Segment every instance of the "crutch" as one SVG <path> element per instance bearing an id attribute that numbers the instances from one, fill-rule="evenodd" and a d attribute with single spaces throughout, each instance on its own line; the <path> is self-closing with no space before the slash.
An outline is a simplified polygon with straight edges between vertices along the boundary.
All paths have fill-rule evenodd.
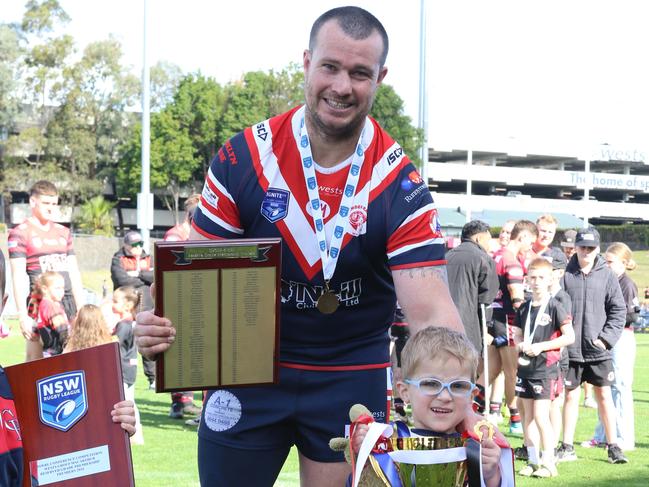
<path id="1" fill-rule="evenodd" d="M 488 407 L 490 399 L 489 369 L 488 364 L 488 342 L 487 335 L 488 337 L 486 317 L 486 309 L 485 304 L 481 303 L 480 306 L 480 313 L 482 332 L 483 356 L 483 374 L 484 378 L 485 400 L 485 414 L 489 411 Z"/>

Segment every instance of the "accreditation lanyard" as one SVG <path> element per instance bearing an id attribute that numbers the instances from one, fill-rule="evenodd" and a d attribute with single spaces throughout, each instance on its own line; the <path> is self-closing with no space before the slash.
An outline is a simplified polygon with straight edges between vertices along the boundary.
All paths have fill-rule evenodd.
<path id="1" fill-rule="evenodd" d="M 530 319 L 532 312 L 532 304 L 530 301 L 530 306 L 527 313 L 526 318 L 524 330 L 524 337 L 523 342 L 531 345 L 535 333 L 538 327 L 539 327 L 540 319 L 545 313 L 549 300 L 550 299 L 544 299 L 541 303 L 537 312 L 534 322 L 534 327 L 530 334 Z"/>
<path id="2" fill-rule="evenodd" d="M 349 213 L 353 203 L 361 169 L 365 155 L 365 149 L 363 145 L 365 131 L 364 127 L 359 138 L 351 163 L 342 198 L 338 212 L 335 218 L 334 230 L 329 245 L 327 245 L 321 201 L 319 197 L 316 175 L 310 142 L 304 118 L 303 116 L 300 123 L 300 133 L 296 140 L 301 157 L 303 172 L 305 179 L 311 212 L 314 223 L 315 233 L 319 248 L 325 282 L 327 285 L 334 273 L 342 246 L 342 242 L 347 229 Z"/>

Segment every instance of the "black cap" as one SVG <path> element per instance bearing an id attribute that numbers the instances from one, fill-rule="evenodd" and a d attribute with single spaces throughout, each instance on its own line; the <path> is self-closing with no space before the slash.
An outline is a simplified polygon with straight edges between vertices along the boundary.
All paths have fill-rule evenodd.
<path id="1" fill-rule="evenodd" d="M 580 247 L 596 247 L 600 245 L 600 236 L 598 231 L 593 227 L 587 227 L 589 228 L 579 230 L 576 235 L 575 240 L 575 246 Z"/>
<path id="2" fill-rule="evenodd" d="M 560 244 L 562 247 L 566 247 L 571 248 L 575 246 L 575 240 L 577 233 L 577 231 L 573 230 L 568 230 L 564 232 L 564 236 L 563 239 Z"/>

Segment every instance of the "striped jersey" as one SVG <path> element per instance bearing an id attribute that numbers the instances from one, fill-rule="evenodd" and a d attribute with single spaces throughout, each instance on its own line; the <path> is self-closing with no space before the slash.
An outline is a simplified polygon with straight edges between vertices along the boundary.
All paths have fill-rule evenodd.
<path id="1" fill-rule="evenodd" d="M 26 258 L 26 271 L 29 277 L 30 286 L 32 290 L 37 277 L 47 271 L 56 271 L 64 277 L 66 294 L 71 293 L 71 284 L 67 259 L 68 255 L 74 255 L 72 236 L 69 229 L 55 222 L 51 222 L 44 228 L 33 222 L 30 217 L 22 223 L 11 229 L 8 236 L 8 250 L 10 259 L 19 258 Z"/>
<path id="2" fill-rule="evenodd" d="M 210 238 L 282 238 L 280 361 L 308 365 L 368 365 L 388 362 L 388 330 L 393 320 L 396 298 L 391 272 L 395 270 L 444 264 L 444 243 L 435 207 L 426 185 L 399 145 L 373 119 L 367 118 L 364 137 L 371 142 L 367 146 L 353 202 L 346 215 L 348 221 L 337 265 L 329 286 L 338 296 L 340 306 L 333 314 L 323 315 L 315 307 L 324 285 L 321 259 L 300 155 L 296 141 L 305 107 L 297 108 L 248 128 L 225 143 L 211 164 L 192 225 L 199 233 Z M 316 167 L 317 184 L 327 238 L 331 237 L 352 159 L 330 168 Z"/>

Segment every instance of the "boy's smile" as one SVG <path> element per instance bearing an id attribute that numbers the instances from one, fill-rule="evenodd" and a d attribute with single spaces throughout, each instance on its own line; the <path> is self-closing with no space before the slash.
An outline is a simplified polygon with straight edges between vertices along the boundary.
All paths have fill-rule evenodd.
<path id="1" fill-rule="evenodd" d="M 426 395 L 414 385 L 400 382 L 397 384 L 401 397 L 412 405 L 412 412 L 414 427 L 430 430 L 439 433 L 454 433 L 458 424 L 463 421 L 470 409 L 472 394 L 464 396 L 452 395 L 447 388 L 443 388 L 439 394 L 434 396 Z M 443 382 L 451 382 L 455 380 L 472 380 L 468 365 L 461 363 L 456 357 L 442 352 L 439 357 L 432 359 L 426 359 L 420 362 L 415 371 L 410 375 L 409 379 L 418 379 L 430 377 L 436 378 Z"/>

